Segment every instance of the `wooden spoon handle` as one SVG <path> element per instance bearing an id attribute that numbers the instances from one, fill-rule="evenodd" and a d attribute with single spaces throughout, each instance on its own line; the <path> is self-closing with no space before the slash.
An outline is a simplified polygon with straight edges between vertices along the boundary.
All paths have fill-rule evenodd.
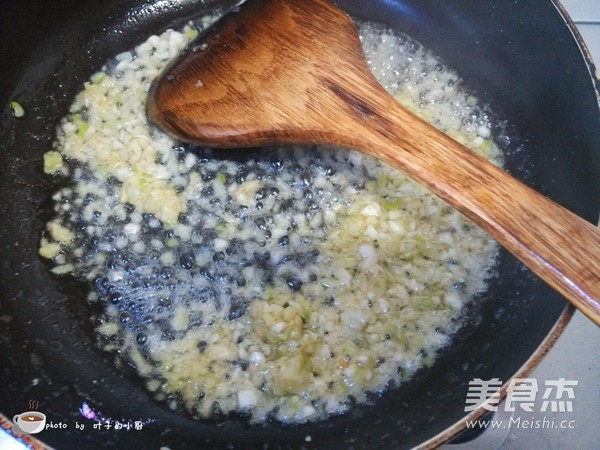
<path id="1" fill-rule="evenodd" d="M 338 144 L 356 148 L 383 160 L 408 174 L 478 224 L 538 275 L 600 326 L 600 229 L 589 223 L 530 188 L 429 125 L 399 104 L 385 93 L 370 92 L 360 97 L 350 91 L 329 85 L 346 106 L 346 114 L 351 116 L 347 126 L 340 124 L 341 129 L 334 139 Z"/>
<path id="2" fill-rule="evenodd" d="M 325 1 L 255 0 L 203 36 L 204 47 L 195 47 L 174 66 L 164 80 L 154 86 L 148 108 L 150 119 L 181 139 L 219 147 L 239 147 L 277 144 L 326 143 L 343 145 L 372 155 L 402 170 L 481 226 L 543 279 L 562 294 L 600 326 L 600 230 L 522 184 L 497 167 L 466 149 L 401 106 L 375 80 L 364 59 L 358 37 L 349 17 Z"/>

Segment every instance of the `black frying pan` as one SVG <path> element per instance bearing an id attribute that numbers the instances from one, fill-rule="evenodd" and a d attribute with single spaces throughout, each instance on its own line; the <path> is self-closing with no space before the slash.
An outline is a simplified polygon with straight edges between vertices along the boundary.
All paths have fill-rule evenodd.
<path id="1" fill-rule="evenodd" d="M 470 312 L 472 319 L 431 367 L 420 372 L 413 380 L 368 406 L 321 424 L 286 428 L 274 424 L 253 428 L 237 418 L 218 423 L 192 421 L 150 400 L 136 379 L 116 369 L 110 357 L 94 348 L 91 337 L 90 308 L 83 300 L 86 288 L 72 281 L 54 279 L 37 255 L 40 233 L 50 214 L 49 196 L 57 188 L 42 173 L 42 154 L 49 149 L 56 125 L 87 78 L 109 58 L 169 26 L 180 24 L 206 10 L 205 0 L 68 0 L 53 2 L 42 0 L 4 0 L 0 5 L 2 64 L 0 71 L 0 196 L 1 294 L 0 411 L 9 418 L 28 409 L 28 400 L 36 400 L 49 421 L 65 423 L 69 428 L 43 431 L 39 439 L 57 448 L 103 448 L 108 446 L 154 448 L 164 445 L 174 448 L 262 448 L 267 442 L 271 448 L 360 448 L 397 449 L 417 445 L 438 436 L 430 444 L 450 438 L 461 426 L 452 426 L 463 419 L 468 380 L 498 378 L 505 382 L 522 368 L 558 322 L 564 324 L 571 312 L 564 301 L 506 253 L 501 254 L 500 273 L 478 307 Z M 576 33 L 555 3 L 522 0 L 514 2 L 455 0 L 339 0 L 339 4 L 355 15 L 386 22 L 418 39 L 458 70 L 477 96 L 490 105 L 500 118 L 508 121 L 513 138 L 505 147 L 509 172 L 591 222 L 596 222 L 600 205 L 600 118 L 593 68 L 583 55 Z M 83 419 L 78 410 L 84 401 L 113 419 L 154 419 L 140 431 L 92 430 L 92 422 Z M 19 120 L 12 117 L 8 104 L 14 99 L 24 106 L 27 114 Z M 84 431 L 75 429 L 75 421 L 87 424 Z"/>

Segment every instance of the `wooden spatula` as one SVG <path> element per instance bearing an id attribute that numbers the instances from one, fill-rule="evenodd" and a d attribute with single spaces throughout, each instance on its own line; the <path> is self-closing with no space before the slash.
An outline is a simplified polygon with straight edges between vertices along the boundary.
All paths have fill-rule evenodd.
<path id="1" fill-rule="evenodd" d="M 568 299 L 596 323 L 600 325 L 600 232 L 596 227 L 534 191 L 434 128 L 400 105 L 378 84 L 365 62 L 358 36 L 348 16 L 324 0 L 250 0 L 236 12 L 229 13 L 198 41 L 154 83 L 148 105 L 148 114 L 152 122 L 178 139 L 214 147 L 252 147 L 275 144 L 334 144 L 359 150 L 380 159 L 405 172 L 481 226 L 539 276 Z"/>

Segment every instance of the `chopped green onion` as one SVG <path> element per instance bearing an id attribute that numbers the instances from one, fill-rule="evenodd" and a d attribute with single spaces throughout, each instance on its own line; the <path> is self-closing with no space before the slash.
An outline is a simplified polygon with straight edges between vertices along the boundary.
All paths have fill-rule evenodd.
<path id="1" fill-rule="evenodd" d="M 387 211 L 401 209 L 403 205 L 403 201 L 401 198 L 397 197 L 386 197 L 381 200 L 380 204 L 383 209 Z"/>
<path id="2" fill-rule="evenodd" d="M 380 176 L 377 181 L 377 187 L 378 189 L 382 189 L 386 187 L 389 181 L 389 178 L 386 172 L 382 172 Z"/>
<path id="3" fill-rule="evenodd" d="M 188 29 L 186 26 L 185 32 L 184 30 L 186 36 L 191 40 L 195 39 L 198 35 L 199 34 L 197 30 L 194 28 L 189 27 Z"/>
<path id="4" fill-rule="evenodd" d="M 223 184 L 225 183 L 227 178 L 225 173 L 219 172 L 218 174 L 217 172 L 216 179 L 217 181 Z"/>
<path id="5" fill-rule="evenodd" d="M 25 111 L 23 107 L 19 102 L 14 101 L 10 103 L 10 106 L 12 110 L 15 117 L 20 118 L 24 116 L 25 112 Z"/>
<path id="6" fill-rule="evenodd" d="M 78 130 L 77 134 L 81 137 L 82 136 L 86 133 L 89 128 L 89 124 L 86 122 L 82 122 L 78 124 Z"/>
<path id="7" fill-rule="evenodd" d="M 100 84 L 107 76 L 105 72 L 98 72 L 94 74 L 93 74 L 91 78 L 91 82 L 94 84 Z"/>
<path id="8" fill-rule="evenodd" d="M 429 367 L 433 365 L 434 361 L 434 357 L 430 355 L 428 355 L 423 358 L 422 363 L 424 367 Z"/>
<path id="9" fill-rule="evenodd" d="M 59 172 L 64 166 L 63 159 L 60 153 L 56 151 L 49 151 L 44 154 L 44 172 L 48 174 L 53 174 Z"/>
<path id="10" fill-rule="evenodd" d="M 77 135 L 81 137 L 82 136 L 84 135 L 89 128 L 89 124 L 85 121 L 81 114 L 77 113 L 76 113 L 71 116 L 71 117 L 74 124 L 77 128 Z"/>
<path id="11" fill-rule="evenodd" d="M 435 304 L 434 300 L 430 297 L 421 297 L 419 300 L 419 305 L 420 309 L 425 310 L 430 310 L 434 308 Z"/>

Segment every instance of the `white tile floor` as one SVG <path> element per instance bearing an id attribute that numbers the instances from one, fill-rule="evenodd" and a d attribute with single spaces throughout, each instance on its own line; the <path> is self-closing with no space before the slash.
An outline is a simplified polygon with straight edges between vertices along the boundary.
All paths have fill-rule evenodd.
<path id="1" fill-rule="evenodd" d="M 562 420 L 573 420 L 574 429 L 533 429 L 513 428 L 507 431 L 493 433 L 489 436 L 485 436 L 489 430 L 476 440 L 468 444 L 447 446 L 448 450 L 485 450 L 497 448 L 505 450 L 561 450 L 565 449 L 596 450 L 600 448 L 600 329 L 580 313 L 576 313 L 572 320 L 554 347 L 530 376 L 542 384 L 547 380 L 555 380 L 562 378 L 569 380 L 578 380 L 579 384 L 574 390 L 573 412 L 552 414 L 537 412 L 519 414 L 525 420 L 542 420 L 546 417 L 550 421 L 554 415 L 557 423 Z M 598 70 L 600 70 L 600 0 L 562 0 L 562 3 L 577 26 L 590 52 Z"/>
<path id="2" fill-rule="evenodd" d="M 563 0 L 562 3 L 577 26 L 586 44 L 592 55 L 597 67 L 600 66 L 600 0 Z"/>
<path id="3" fill-rule="evenodd" d="M 560 2 L 564 5 L 572 19 L 577 23 L 584 23 L 591 22 L 600 23 L 600 0 L 563 0 Z"/>

